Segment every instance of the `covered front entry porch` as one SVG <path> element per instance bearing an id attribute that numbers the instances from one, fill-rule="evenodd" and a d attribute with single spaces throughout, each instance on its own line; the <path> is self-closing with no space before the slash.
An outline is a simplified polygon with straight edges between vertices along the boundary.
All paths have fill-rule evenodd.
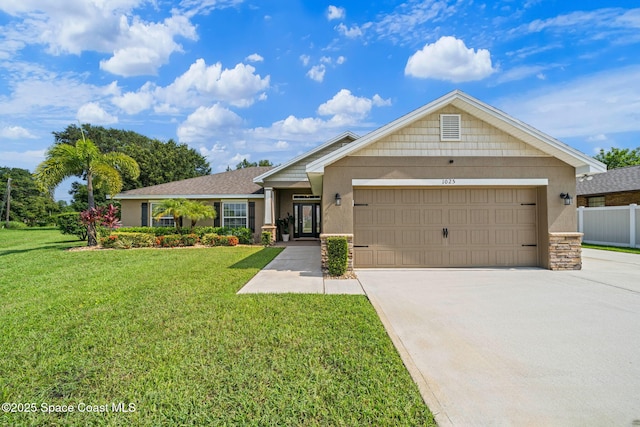
<path id="1" fill-rule="evenodd" d="M 291 240 L 318 240 L 322 231 L 321 204 L 321 196 L 312 195 L 309 188 L 281 188 L 265 187 L 265 217 L 263 230 L 272 232 L 274 241 L 282 241 L 282 235 L 288 232 Z"/>

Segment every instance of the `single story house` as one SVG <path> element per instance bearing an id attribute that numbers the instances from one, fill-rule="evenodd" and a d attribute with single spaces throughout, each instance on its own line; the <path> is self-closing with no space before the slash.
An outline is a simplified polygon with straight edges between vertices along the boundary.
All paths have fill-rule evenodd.
<path id="1" fill-rule="evenodd" d="M 247 169 L 123 192 L 116 197 L 122 204 L 123 225 L 151 224 L 150 213 L 154 202 L 167 197 L 186 197 L 208 201 L 218 208 L 220 225 L 248 225 L 259 235 L 261 230 L 275 231 L 276 220 L 290 213 L 294 216 L 293 238 L 318 238 L 324 245 L 328 236 L 341 235 L 348 239 L 352 265 L 359 268 L 522 266 L 538 266 L 550 269 L 579 269 L 581 265 L 580 233 L 576 233 L 576 214 L 570 195 L 576 192 L 576 176 L 605 171 L 605 164 L 460 91 L 455 90 L 361 137 L 350 132 L 346 132 L 277 167 L 269 169 Z M 216 187 L 213 183 L 225 183 L 229 186 Z"/>
<path id="2" fill-rule="evenodd" d="M 587 207 L 620 206 L 624 206 L 632 204 L 640 204 L 640 165 L 613 169 L 601 174 L 579 176 L 576 183 L 577 205 Z"/>

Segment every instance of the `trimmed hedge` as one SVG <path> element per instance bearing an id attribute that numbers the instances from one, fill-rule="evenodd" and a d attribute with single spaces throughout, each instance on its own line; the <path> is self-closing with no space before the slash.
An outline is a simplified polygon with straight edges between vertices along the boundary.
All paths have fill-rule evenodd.
<path id="1" fill-rule="evenodd" d="M 253 244 L 253 232 L 248 228 L 213 227 L 209 226 L 200 226 L 198 227 L 194 227 L 192 231 L 187 228 L 181 229 L 180 235 L 194 234 L 201 238 L 206 234 L 216 234 L 222 236 L 236 236 L 240 244 Z M 153 234 L 157 237 L 177 234 L 175 227 L 121 227 L 118 231 L 137 233 L 149 233 Z"/>
<path id="2" fill-rule="evenodd" d="M 153 247 L 156 242 L 155 235 L 148 233 L 143 233 L 121 232 L 118 231 L 100 239 L 101 246 L 107 248 L 123 249 L 136 248 Z"/>
<path id="3" fill-rule="evenodd" d="M 328 237 L 326 241 L 328 261 L 328 271 L 331 276 L 341 276 L 346 273 L 348 264 L 348 243 L 345 237 L 334 236 L 336 237 Z"/>
<path id="4" fill-rule="evenodd" d="M 176 247 L 193 246 L 200 241 L 196 234 L 187 234 L 183 235 L 179 234 L 173 234 L 169 235 L 159 236 L 155 238 L 156 246 L 165 247 Z"/>
<path id="5" fill-rule="evenodd" d="M 203 245 L 210 246 L 236 246 L 240 240 L 235 236 L 227 236 L 223 235 L 223 236 L 211 233 L 210 234 L 206 234 L 202 237 L 201 242 Z"/>

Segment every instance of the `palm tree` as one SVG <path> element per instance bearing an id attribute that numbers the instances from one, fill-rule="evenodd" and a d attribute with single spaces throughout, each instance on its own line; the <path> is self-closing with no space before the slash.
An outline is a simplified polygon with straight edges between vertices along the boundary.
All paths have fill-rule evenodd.
<path id="1" fill-rule="evenodd" d="M 197 221 L 204 219 L 214 219 L 218 216 L 213 206 L 204 204 L 200 202 L 194 201 L 187 201 L 185 214 L 191 221 L 191 229 L 196 226 Z"/>
<path id="2" fill-rule="evenodd" d="M 72 176 L 82 176 L 87 180 L 88 201 L 89 209 L 96 207 L 93 192 L 94 186 L 105 190 L 112 196 L 121 191 L 123 185 L 122 174 L 135 179 L 139 174 L 139 167 L 136 161 L 129 156 L 118 152 L 101 153 L 97 146 L 89 139 L 82 139 L 77 141 L 75 145 L 65 144 L 57 144 L 48 149 L 45 160 L 38 165 L 34 174 L 37 183 L 44 189 L 50 192 L 65 179 Z M 95 225 L 88 225 L 88 247 L 97 245 Z"/>
<path id="3" fill-rule="evenodd" d="M 218 216 L 215 210 L 212 206 L 199 202 L 189 200 L 181 198 L 183 199 L 166 199 L 154 209 L 153 215 L 156 220 L 168 216 L 173 216 L 176 229 L 179 232 L 182 226 L 182 219 L 187 216 L 191 221 L 191 228 L 192 230 L 198 220 L 205 219 L 214 219 Z"/>

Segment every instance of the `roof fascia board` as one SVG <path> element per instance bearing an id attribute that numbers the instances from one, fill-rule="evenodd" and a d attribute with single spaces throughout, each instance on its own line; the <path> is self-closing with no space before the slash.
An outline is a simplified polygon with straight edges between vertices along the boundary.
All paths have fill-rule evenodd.
<path id="1" fill-rule="evenodd" d="M 182 199 L 180 198 L 189 199 L 263 199 L 265 194 L 197 194 L 177 195 L 139 194 L 132 195 L 122 194 L 118 194 L 113 197 L 114 200 L 131 200 L 154 199 Z"/>
<path id="2" fill-rule="evenodd" d="M 354 141 L 360 138 L 358 135 L 350 131 L 346 131 L 339 135 L 314 148 L 313 149 L 302 154 L 285 163 L 270 170 L 254 178 L 252 182 L 259 184 L 263 184 L 266 178 L 285 169 L 290 166 L 320 151 L 345 138 L 349 137 Z"/>

